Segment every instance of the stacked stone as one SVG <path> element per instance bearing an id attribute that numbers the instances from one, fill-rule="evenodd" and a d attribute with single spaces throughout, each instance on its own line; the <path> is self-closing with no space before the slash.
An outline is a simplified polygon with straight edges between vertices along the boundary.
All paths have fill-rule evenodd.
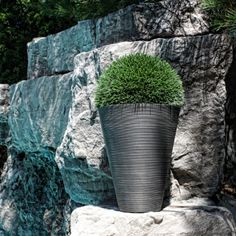
<path id="1" fill-rule="evenodd" d="M 226 98 L 225 79 L 229 68 L 232 62 L 232 47 L 230 38 L 223 34 L 211 34 L 207 22 L 207 18 L 200 9 L 198 0 L 167 0 L 156 3 L 146 3 L 130 6 L 99 19 L 82 21 L 72 28 L 48 37 L 35 39 L 28 44 L 28 80 L 12 85 L 9 92 L 10 105 L 8 116 L 8 121 L 11 141 L 9 145 L 19 153 L 33 153 L 40 156 L 49 154 L 54 156 L 61 173 L 65 189 L 71 200 L 80 204 L 90 204 L 114 206 L 115 194 L 104 145 L 99 119 L 94 102 L 94 97 L 97 81 L 100 75 L 114 60 L 131 53 L 144 53 L 160 57 L 170 62 L 182 78 L 185 91 L 185 103 L 181 111 L 172 158 L 171 183 L 166 199 L 178 206 L 182 200 L 190 200 L 194 197 L 201 198 L 209 198 L 215 196 L 219 189 L 223 176 L 223 169 L 225 162 L 225 104 Z M 179 226 L 182 233 L 192 233 L 186 229 L 188 217 L 196 217 L 199 226 L 205 222 L 205 216 L 209 219 L 203 232 L 208 232 L 212 235 L 219 230 L 235 233 L 235 226 L 230 213 L 226 210 L 215 207 L 208 209 L 204 201 L 199 203 L 193 200 L 192 205 L 203 205 L 200 211 L 189 207 L 178 210 L 178 214 L 172 214 L 169 223 L 160 224 L 159 218 L 168 218 L 168 209 L 161 215 L 136 216 L 134 227 L 145 217 L 146 229 L 139 236 L 144 235 L 152 229 L 153 236 L 158 232 L 162 232 L 177 222 L 179 214 L 183 216 Z M 72 230 L 84 219 L 88 208 L 79 208 L 74 215 Z M 103 218 L 107 215 L 114 215 L 114 219 L 120 219 L 127 216 L 121 213 L 99 210 L 98 217 Z M 126 221 L 118 220 L 122 225 L 113 235 L 127 235 L 121 233 Z M 92 232 L 78 235 L 97 235 L 95 226 Z M 1 189 L 1 196 L 8 196 L 4 192 L 9 190 Z M 218 223 L 211 228 L 212 222 L 217 219 Z M 90 220 L 96 225 L 94 218 Z M 151 227 L 157 223 L 159 227 Z"/>

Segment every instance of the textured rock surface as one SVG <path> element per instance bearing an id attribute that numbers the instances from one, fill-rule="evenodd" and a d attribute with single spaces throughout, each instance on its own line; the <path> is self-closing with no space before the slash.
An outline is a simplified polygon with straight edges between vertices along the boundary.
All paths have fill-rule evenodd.
<path id="1" fill-rule="evenodd" d="M 1 175 L 5 162 L 7 161 L 8 153 L 7 153 L 8 151 L 6 146 L 1 146 L 0 144 L 0 175 Z"/>
<path id="2" fill-rule="evenodd" d="M 184 37 L 165 39 L 156 39 L 149 41 L 124 42 L 105 46 L 91 51 L 78 54 L 75 58 L 75 72 L 63 75 L 47 76 L 32 80 L 24 81 L 10 88 L 11 106 L 9 112 L 9 124 L 11 128 L 12 146 L 19 150 L 29 152 L 43 152 L 48 149 L 56 151 L 56 160 L 61 171 L 66 190 L 74 201 L 82 203 L 93 203 L 97 204 L 114 198 L 113 184 L 109 173 L 99 120 L 94 103 L 94 94 L 98 77 L 103 70 L 114 60 L 126 54 L 138 52 L 161 56 L 172 64 L 183 78 L 186 101 L 181 113 L 173 157 L 173 174 L 174 178 L 172 192 L 172 197 L 183 199 L 195 196 L 211 196 L 217 191 L 224 161 L 224 103 L 226 96 L 224 84 L 224 78 L 231 61 L 231 50 L 229 37 L 222 35 L 207 35 L 203 36 Z M 209 131 L 215 135 L 210 136 Z"/>
<path id="3" fill-rule="evenodd" d="M 58 163 L 61 168 L 61 172 L 64 180 L 66 190 L 70 195 L 73 200 L 82 203 L 97 203 L 114 197 L 113 183 L 110 175 L 98 169 L 103 165 L 104 169 L 107 168 L 106 159 L 102 158 L 103 152 L 103 144 L 100 125 L 97 117 L 95 122 L 91 117 L 89 98 L 79 86 L 80 79 L 73 73 L 69 73 L 62 76 L 43 77 L 33 80 L 23 81 L 15 85 L 10 88 L 11 105 L 9 111 L 9 124 L 11 128 L 11 146 L 22 152 L 37 152 L 39 156 L 49 150 L 53 152 L 60 152 L 61 159 Z M 60 149 L 56 149 L 60 146 Z"/>
<path id="4" fill-rule="evenodd" d="M 71 89 L 71 80 L 72 74 L 67 74 L 62 76 L 54 76 L 50 77 L 50 82 L 48 77 L 43 77 L 34 81 L 23 81 L 10 87 L 10 99 L 11 105 L 9 111 L 9 125 L 11 128 L 11 141 L 13 147 L 22 151 L 33 152 L 43 150 L 49 147 L 55 151 L 55 150 L 61 142 L 68 122 L 68 116 L 72 101 L 70 87 Z"/>
<path id="5" fill-rule="evenodd" d="M 1 177 L 0 190 L 0 232 L 4 235 L 20 236 L 51 235 L 67 235 L 67 226 L 65 221 L 68 217 L 66 212 L 64 210 L 68 196 L 65 192 L 61 175 L 53 158 L 54 154 L 49 150 L 42 153 L 25 153 L 10 149 L 7 161 L 4 166 L 3 172 Z"/>
<path id="6" fill-rule="evenodd" d="M 8 118 L 9 102 L 9 98 L 8 94 L 9 90 L 9 85 L 5 84 L 0 84 L 0 174 L 2 173 L 3 167 L 7 159 L 7 140 L 9 131 L 8 122 Z"/>
<path id="7" fill-rule="evenodd" d="M 144 40 L 148 40 L 159 37 L 169 37 L 204 34 L 208 32 L 208 24 L 198 5 L 199 0 L 186 0 L 182 1 L 176 0 L 168 0 L 155 3 L 149 3 L 129 6 L 98 20 L 88 20 L 79 22 L 77 25 L 63 32 L 43 38 L 39 38 L 34 40 L 28 44 L 28 78 L 31 79 L 45 75 L 51 75 L 57 73 L 63 73 L 73 70 L 73 59 L 75 55 L 81 52 L 90 50 L 97 47 L 112 43 L 124 41 Z"/>
<path id="8" fill-rule="evenodd" d="M 185 95 L 186 101 L 181 113 L 180 118 L 173 155 L 173 174 L 176 180 L 173 181 L 172 196 L 178 199 L 189 198 L 195 196 L 212 196 L 217 191 L 223 168 L 224 160 L 224 142 L 225 138 L 224 131 L 224 106 L 226 95 L 224 81 L 227 69 L 231 62 L 231 52 L 230 41 L 228 37 L 219 35 L 205 35 L 207 36 L 190 37 L 167 39 L 157 39 L 147 42 L 142 41 L 134 42 L 126 42 L 110 45 L 88 52 L 80 53 L 75 59 L 75 68 L 73 100 L 72 108 L 70 112 L 68 126 L 61 145 L 57 150 L 57 154 L 56 159 L 61 169 L 64 181 L 67 191 L 74 200 L 79 201 L 83 201 L 81 193 L 81 177 L 82 168 L 80 168 L 81 158 L 96 169 L 101 168 L 102 161 L 101 157 L 102 153 L 103 144 L 99 122 L 94 103 L 94 94 L 98 76 L 112 61 L 126 54 L 138 52 L 141 52 L 153 55 L 159 55 L 163 58 L 168 60 L 177 70 L 182 77 L 186 91 Z M 208 135 L 211 131 L 214 135 Z M 77 168 L 75 164 L 77 160 Z"/>
<path id="9" fill-rule="evenodd" d="M 236 221 L 236 196 L 234 192 L 233 195 L 231 190 L 231 192 L 227 192 L 223 191 L 222 193 L 217 196 L 218 204 L 220 206 L 222 206 L 228 209 L 232 214 L 234 218 L 235 223 Z"/>
<path id="10" fill-rule="evenodd" d="M 142 214 L 138 214 L 124 213 L 110 209 L 106 209 L 92 206 L 85 206 L 87 207 L 78 208 L 73 211 L 71 219 L 71 236 L 111 236 L 109 235 L 118 236 L 146 236 L 144 235 L 152 236 L 161 235 L 159 236 L 169 235 L 167 236 L 176 235 L 206 236 L 219 235 L 236 235 L 236 226 L 230 212 L 224 208 L 208 206 L 170 206 L 166 208 L 161 212 L 153 212 Z"/>
<path id="11" fill-rule="evenodd" d="M 94 103 L 94 95 L 98 77 L 111 62 L 126 54 L 140 52 L 158 56 L 169 61 L 182 77 L 185 90 L 185 104 L 182 109 L 173 153 L 172 172 L 172 185 L 169 197 L 172 203 L 197 196 L 214 197 L 219 188 L 222 178 L 223 166 L 225 162 L 225 127 L 224 123 L 225 111 L 224 107 L 226 98 L 225 78 L 232 59 L 231 40 L 225 35 L 209 35 L 207 22 L 198 5 L 198 0 L 166 0 L 153 4 L 143 4 L 131 6 L 100 19 L 83 21 L 74 27 L 54 35 L 33 40 L 28 46 L 28 77 L 33 80 L 23 81 L 10 87 L 10 109 L 7 108 L 7 85 L 0 86 L 0 145 L 8 145 L 10 155 L 4 168 L 0 186 L 0 233 L 18 235 L 45 235 L 49 233 L 57 235 L 67 234 L 68 216 L 73 208 L 67 200 L 64 187 L 72 201 L 84 204 L 114 204 L 114 191 L 108 165 L 98 116 Z M 156 236 L 158 232 L 163 233 L 180 232 L 192 235 L 215 235 L 235 235 L 232 217 L 226 209 L 211 207 L 182 207 L 166 208 L 164 212 L 132 216 L 127 217 L 117 211 L 86 207 L 76 210 L 73 216 L 73 229 L 79 224 L 80 235 L 88 236 L 86 227 L 96 226 L 103 227 L 109 226 L 104 233 L 118 235 L 139 235 L 140 229 Z M 232 141 L 228 146 L 227 153 L 235 154 Z M 7 114 L 10 136 L 6 139 L 7 130 L 2 124 L 6 125 Z M 83 227 L 77 217 L 87 218 Z M 230 160 L 231 173 L 232 178 L 234 165 Z M 226 203 L 235 204 L 225 198 Z M 126 228 L 127 219 L 131 221 Z M 61 172 L 56 168 L 55 160 Z M 106 218 L 100 221 L 98 217 Z"/>
<path id="12" fill-rule="evenodd" d="M 236 187 L 236 175 L 234 172 L 236 165 L 236 94 L 235 90 L 236 84 L 236 79 L 235 81 L 236 75 L 235 69 L 236 63 L 236 46 L 234 46 L 234 58 L 233 63 L 231 66 L 226 82 L 226 86 L 228 97 L 227 95 L 226 112 L 226 124 L 227 130 L 226 128 L 227 140 L 227 160 L 226 165 L 227 171 L 226 182 Z"/>

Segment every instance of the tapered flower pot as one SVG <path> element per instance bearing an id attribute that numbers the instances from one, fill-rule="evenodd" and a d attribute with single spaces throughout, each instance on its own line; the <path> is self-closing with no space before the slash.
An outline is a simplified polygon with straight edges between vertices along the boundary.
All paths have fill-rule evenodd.
<path id="1" fill-rule="evenodd" d="M 155 104 L 118 104 L 99 108 L 99 113 L 106 147 L 117 199 L 120 210 L 126 212 L 136 212 L 161 211 L 166 182 L 168 176 L 171 156 L 176 130 L 180 108 L 172 106 Z"/>

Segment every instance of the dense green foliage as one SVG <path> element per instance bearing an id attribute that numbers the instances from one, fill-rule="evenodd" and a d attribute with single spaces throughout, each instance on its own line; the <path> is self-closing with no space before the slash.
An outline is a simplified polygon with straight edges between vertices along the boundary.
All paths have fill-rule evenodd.
<path id="1" fill-rule="evenodd" d="M 33 37 L 44 36 L 50 33 L 54 33 L 76 23 L 76 19 L 74 10 L 72 0 L 60 0 L 58 1 L 48 0 L 43 3 L 39 0 L 0 0 L 0 59 L 1 57 L 0 66 L 0 83 L 9 83 L 11 84 L 21 80 L 26 79 L 27 59 L 27 50 L 26 46 L 27 42 L 32 40 Z"/>
<path id="2" fill-rule="evenodd" d="M 209 12 L 210 19 L 211 21 L 211 26 L 217 31 L 227 30 L 229 33 L 235 33 L 236 31 L 236 1 L 234 0 L 203 0 L 202 5 L 203 8 Z"/>
<path id="3" fill-rule="evenodd" d="M 58 32 L 76 24 L 80 20 L 99 17 L 131 4 L 141 2 L 141 0 L 56 0 L 58 1 L 50 0 L 0 0 L 0 72 L 0 83 L 7 83 L 11 84 L 26 79 L 27 61 L 27 49 L 26 44 L 35 37 L 44 36 Z M 153 0 L 154 2 L 159 0 Z"/>
<path id="4" fill-rule="evenodd" d="M 101 107 L 114 104 L 145 103 L 150 103 L 165 104 L 181 106 L 183 102 L 183 93 L 182 82 L 174 69 L 165 61 L 157 57 L 150 56 L 143 54 L 130 54 L 132 55 L 125 56 L 112 63 L 104 73 L 100 77 L 97 88 L 95 101 L 97 107 Z"/>

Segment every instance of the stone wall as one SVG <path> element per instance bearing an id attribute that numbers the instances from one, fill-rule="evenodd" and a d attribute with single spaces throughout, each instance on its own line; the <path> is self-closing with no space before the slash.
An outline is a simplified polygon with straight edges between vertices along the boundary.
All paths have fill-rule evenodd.
<path id="1" fill-rule="evenodd" d="M 132 5 L 120 10 L 105 17 L 95 20 L 90 20 L 80 21 L 77 25 L 57 34 L 42 38 L 35 39 L 28 44 L 28 79 L 37 78 L 46 75 L 62 74 L 74 70 L 74 65 L 73 61 L 75 56 L 79 53 L 89 51 L 95 48 L 109 44 L 123 41 L 150 40 L 154 38 L 163 38 L 203 34 L 208 32 L 208 24 L 198 5 L 198 0 L 183 1 L 175 0 L 166 0 L 156 3 L 151 3 L 136 5 Z"/>
<path id="2" fill-rule="evenodd" d="M 100 123 L 94 102 L 94 94 L 99 76 L 110 63 L 124 55 L 139 52 L 159 56 L 172 64 L 182 78 L 185 90 L 185 103 L 181 111 L 172 159 L 171 180 L 166 198 L 170 203 L 175 204 L 183 200 L 197 198 L 212 199 L 219 193 L 224 177 L 224 169 L 226 161 L 225 151 L 226 147 L 225 105 L 227 92 L 225 82 L 233 57 L 232 40 L 225 34 L 211 34 L 207 22 L 207 18 L 201 10 L 197 0 L 167 0 L 156 3 L 148 3 L 130 6 L 100 19 L 83 21 L 68 30 L 43 38 L 35 39 L 28 44 L 28 80 L 10 86 L 8 95 L 10 106 L 7 110 L 7 129 L 1 127 L 1 103 L 0 107 L 0 137 L 8 147 L 9 157 L 1 178 L 0 192 L 1 220 L 5 217 L 9 221 L 0 221 L 0 229 L 7 233 L 13 232 L 17 235 L 30 235 L 30 222 L 39 226 L 32 229 L 33 235 L 37 235 L 40 227 L 44 229 L 45 235 L 50 232 L 68 234 L 68 218 L 72 210 L 79 204 L 90 204 L 116 206 L 114 190 L 101 131 Z M 35 205 L 24 212 L 24 220 L 19 214 L 19 205 L 14 205 L 11 197 L 12 191 L 21 196 L 27 188 L 22 184 L 22 175 L 24 180 L 29 179 L 31 187 L 38 184 L 46 186 L 35 192 L 36 199 L 41 198 L 41 211 L 38 217 L 32 217 L 35 213 L 32 209 Z M 27 173 L 30 164 L 37 174 Z M 50 192 L 51 196 L 43 195 L 45 191 Z M 30 195 L 24 204 L 31 200 Z"/>

